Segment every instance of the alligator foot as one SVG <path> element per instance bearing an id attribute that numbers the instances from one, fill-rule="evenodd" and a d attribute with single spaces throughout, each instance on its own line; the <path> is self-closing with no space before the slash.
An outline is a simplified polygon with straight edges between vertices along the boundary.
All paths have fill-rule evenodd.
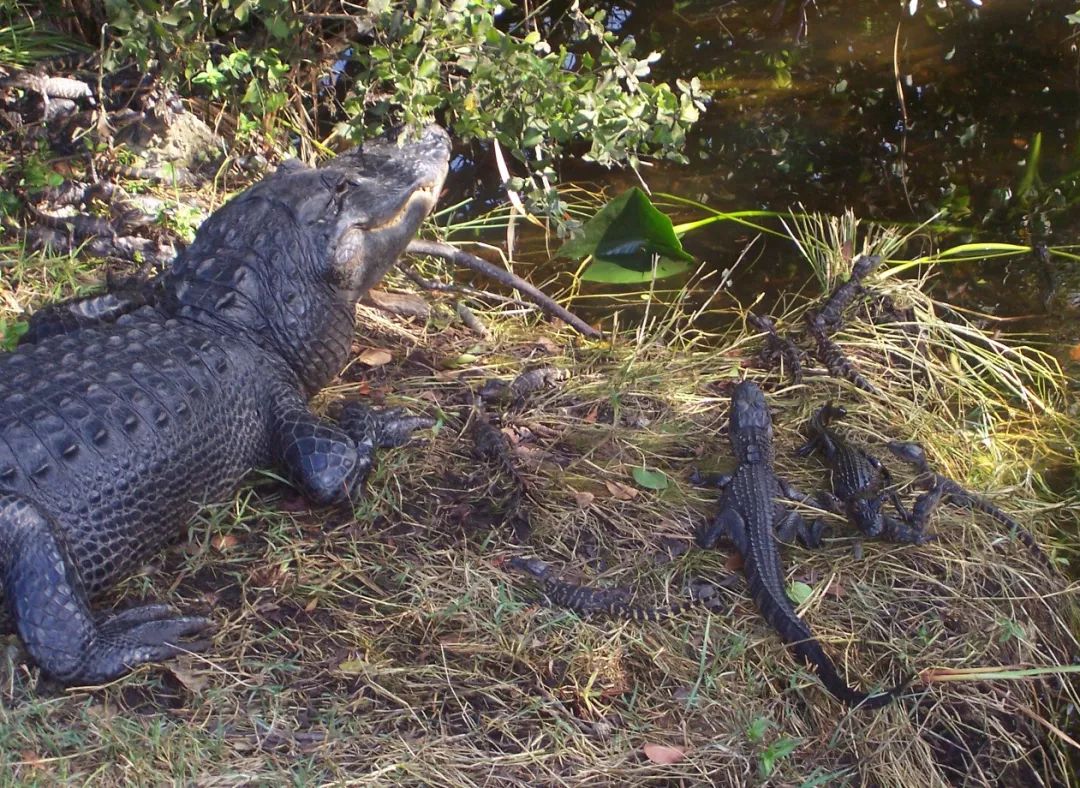
<path id="1" fill-rule="evenodd" d="M 177 616 L 170 606 L 158 604 L 126 610 L 95 622 L 81 579 L 54 522 L 31 501 L 16 495 L 0 492 L 0 581 L 16 628 L 33 660 L 50 676 L 66 684 L 97 684 L 114 678 L 141 664 L 163 660 L 184 652 L 205 647 L 205 640 L 190 640 L 209 629 L 212 623 L 203 617 Z"/>
<path id="2" fill-rule="evenodd" d="M 432 428 L 437 421 L 430 417 L 410 415 L 401 408 L 377 410 L 358 402 L 349 402 L 343 406 L 338 421 L 339 426 L 352 438 L 361 444 L 365 443 L 378 448 L 391 448 L 404 445 L 416 430 Z"/>
<path id="3" fill-rule="evenodd" d="M 204 650 L 211 642 L 205 638 L 195 638 L 213 629 L 213 622 L 203 617 L 177 615 L 175 608 L 165 604 L 152 604 L 124 610 L 107 617 L 98 623 L 93 657 L 86 660 L 82 681 L 99 682 L 121 675 L 136 665 L 164 660 L 184 653 Z"/>
<path id="4" fill-rule="evenodd" d="M 935 535 L 926 533 L 921 528 L 885 514 L 882 519 L 885 525 L 879 537 L 886 541 L 897 543 L 921 545 L 936 539 Z"/>
<path id="5" fill-rule="evenodd" d="M 809 523 L 800 515 L 796 512 L 790 512 L 778 521 L 774 527 L 774 533 L 779 541 L 790 544 L 797 541 L 805 547 L 811 549 L 821 547 L 826 526 L 822 518 L 816 518 Z"/>
<path id="6" fill-rule="evenodd" d="M 730 482 L 732 478 L 732 474 L 703 474 L 696 469 L 694 469 L 688 478 L 690 484 L 697 487 L 712 488 L 723 490 Z"/>

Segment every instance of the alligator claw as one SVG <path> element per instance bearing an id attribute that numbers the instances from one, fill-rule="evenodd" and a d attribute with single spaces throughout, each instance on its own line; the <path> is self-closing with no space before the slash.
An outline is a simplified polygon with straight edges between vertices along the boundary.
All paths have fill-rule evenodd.
<path id="1" fill-rule="evenodd" d="M 408 415 L 402 408 L 376 410 L 358 402 L 350 402 L 343 406 L 338 422 L 340 427 L 351 437 L 359 443 L 367 442 L 372 446 L 379 448 L 391 448 L 404 445 L 416 430 L 430 428 L 437 422 L 434 418 Z"/>
<path id="2" fill-rule="evenodd" d="M 141 664 L 165 660 L 187 652 L 199 651 L 209 646 L 210 640 L 194 638 L 213 628 L 213 622 L 201 616 L 177 616 L 175 608 L 162 604 L 153 604 L 121 611 L 108 617 L 98 624 L 93 643 L 77 673 L 67 679 L 89 684 L 94 684 L 110 680 Z"/>
<path id="3" fill-rule="evenodd" d="M 891 441 L 887 443 L 887 448 L 899 459 L 913 465 L 917 466 L 920 470 L 924 471 L 928 470 L 928 462 L 925 451 L 920 444 L 913 442 Z"/>
<path id="4" fill-rule="evenodd" d="M 688 482 L 692 485 L 698 487 L 704 487 L 722 489 L 728 485 L 732 479 L 732 475 L 728 473 L 718 474 L 719 473 L 705 474 L 701 473 L 698 469 L 694 468 L 688 478 Z"/>

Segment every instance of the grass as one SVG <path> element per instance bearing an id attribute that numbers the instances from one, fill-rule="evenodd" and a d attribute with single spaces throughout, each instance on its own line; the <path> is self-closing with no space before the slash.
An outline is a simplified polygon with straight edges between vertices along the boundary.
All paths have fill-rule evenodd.
<path id="1" fill-rule="evenodd" d="M 538 606 L 532 584 L 503 570 L 503 558 L 528 551 L 593 584 L 631 587 L 646 605 L 685 597 L 688 583 L 731 575 L 729 552 L 694 549 L 691 531 L 715 511 L 714 493 L 688 485 L 689 471 L 726 469 L 727 384 L 748 375 L 766 386 L 777 427 L 778 468 L 796 485 L 813 490 L 824 475 L 819 463 L 793 456 L 811 411 L 830 397 L 848 406 L 845 434 L 881 454 L 887 438 L 921 440 L 940 469 L 986 494 L 1031 528 L 1057 559 L 1072 557 L 1057 535 L 1077 533 L 1079 501 L 1047 492 L 1041 470 L 1070 463 L 1077 416 L 1066 408 L 1066 382 L 1050 356 L 977 316 L 957 314 L 925 293 L 925 279 L 875 279 L 874 288 L 913 310 L 911 320 L 874 324 L 858 315 L 837 338 L 883 394 L 870 396 L 841 381 L 811 374 L 798 386 L 746 365 L 761 346 L 736 307 L 671 297 L 650 307 L 640 326 L 599 344 L 471 302 L 493 334 L 483 341 L 455 321 L 444 302 L 426 326 L 362 308 L 357 345 L 390 350 L 391 362 L 371 369 L 354 363 L 316 404 L 360 396 L 442 416 L 440 426 L 400 449 L 382 453 L 364 501 L 353 512 L 312 511 L 272 474 L 257 473 L 233 501 L 205 508 L 181 541 L 98 603 L 103 609 L 152 597 L 211 615 L 219 626 L 211 649 L 97 688 L 64 690 L 40 679 L 12 636 L 0 658 L 0 784 L 46 785 L 61 783 L 548 785 L 725 784 L 934 786 L 955 784 L 1054 785 L 1065 782 L 1076 737 L 1076 584 L 1047 570 L 987 518 L 943 506 L 931 522 L 939 540 L 916 548 L 859 541 L 837 517 L 823 549 L 785 549 L 788 578 L 811 588 L 799 610 L 853 684 L 883 687 L 912 669 L 922 674 L 900 702 L 879 712 L 850 712 L 836 703 L 763 622 L 741 584 L 720 592 L 731 611 L 690 613 L 657 625 L 592 620 Z M 474 456 L 462 408 L 469 388 L 542 362 L 566 368 L 572 377 L 502 416 L 528 487 L 529 544 L 519 545 L 501 520 L 498 472 Z M 84 286 L 93 271 L 77 258 L 21 260 L 0 285 L 0 318 L 12 324 L 25 308 Z M 887 251 L 899 245 L 848 220 L 791 228 L 806 248 L 818 237 L 827 249 L 853 248 L 856 237 Z M 844 272 L 843 255 L 809 254 L 825 282 Z M 661 471 L 670 484 L 658 492 L 635 486 L 633 469 Z M 782 326 L 798 326 L 808 301 L 791 296 L 778 316 Z M 906 468 L 892 463 L 907 496 L 911 491 Z"/>

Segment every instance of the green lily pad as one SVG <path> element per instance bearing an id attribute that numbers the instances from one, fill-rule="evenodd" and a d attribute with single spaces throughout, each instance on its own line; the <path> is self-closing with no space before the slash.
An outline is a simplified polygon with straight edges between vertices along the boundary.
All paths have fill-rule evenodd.
<path id="1" fill-rule="evenodd" d="M 564 243 L 558 255 L 580 261 L 591 255 L 594 259 L 581 275 L 583 280 L 607 283 L 638 283 L 668 277 L 686 271 L 695 258 L 684 250 L 669 217 L 656 208 L 642 190 L 634 187 L 604 206 L 592 219 L 585 223 L 580 234 Z"/>
<path id="2" fill-rule="evenodd" d="M 660 471 L 641 466 L 632 469 L 632 476 L 638 485 L 647 489 L 658 491 L 666 489 L 669 485 L 669 481 L 666 475 Z"/>

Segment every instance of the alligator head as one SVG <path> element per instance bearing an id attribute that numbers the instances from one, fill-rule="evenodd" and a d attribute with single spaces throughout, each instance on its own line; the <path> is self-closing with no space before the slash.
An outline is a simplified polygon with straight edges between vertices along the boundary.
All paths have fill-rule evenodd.
<path id="1" fill-rule="evenodd" d="M 735 388 L 732 395 L 729 422 L 729 438 L 738 463 L 750 463 L 771 462 L 773 430 L 770 412 L 764 394 L 758 385 L 750 381 L 742 381 Z"/>
<path id="2" fill-rule="evenodd" d="M 194 240 L 164 276 L 163 308 L 176 315 L 231 333 L 241 333 L 282 356 L 309 392 L 322 387 L 339 372 L 347 358 L 352 339 L 355 303 L 386 274 L 435 204 L 448 169 L 450 143 L 446 132 L 431 125 L 414 141 L 403 144 L 386 137 L 339 155 L 317 169 L 292 160 L 230 201 L 204 222 Z"/>

